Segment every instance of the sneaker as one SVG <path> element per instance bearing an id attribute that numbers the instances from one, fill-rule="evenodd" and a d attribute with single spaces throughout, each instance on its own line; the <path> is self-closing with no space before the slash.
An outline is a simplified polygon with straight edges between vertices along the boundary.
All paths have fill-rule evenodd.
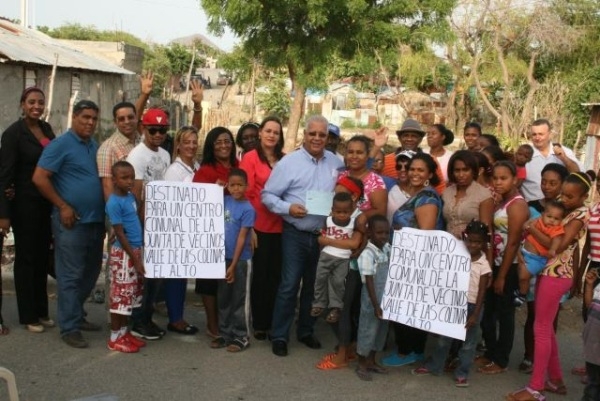
<path id="1" fill-rule="evenodd" d="M 488 364 L 477 369 L 478 372 L 485 374 L 492 375 L 506 372 L 508 370 L 507 368 L 503 368 L 499 365 L 494 362 L 492 362 Z"/>
<path id="2" fill-rule="evenodd" d="M 40 323 L 36 323 L 32 324 L 28 324 L 27 323 L 26 328 L 29 332 L 36 333 L 42 333 L 45 331 L 45 327 Z"/>
<path id="3" fill-rule="evenodd" d="M 68 333 L 64 335 L 61 337 L 63 341 L 64 342 L 68 345 L 75 348 L 85 348 L 89 347 L 87 342 L 79 331 L 75 331 L 75 332 Z"/>
<path id="4" fill-rule="evenodd" d="M 527 303 L 526 293 L 525 295 L 524 295 L 519 292 L 519 290 L 514 290 L 513 295 L 513 302 L 514 306 L 519 307 Z"/>
<path id="5" fill-rule="evenodd" d="M 149 325 L 143 324 L 138 323 L 133 325 L 131 329 L 131 335 L 142 338 L 148 340 L 158 340 L 162 338 L 159 332 Z"/>
<path id="6" fill-rule="evenodd" d="M 424 366 L 411 370 L 411 374 L 417 376 L 422 376 L 431 375 L 432 373 L 431 371 Z"/>
<path id="7" fill-rule="evenodd" d="M 469 383 L 467 379 L 468 378 L 456 378 L 455 381 L 455 386 L 460 388 L 464 388 L 469 387 Z"/>
<path id="8" fill-rule="evenodd" d="M 531 374 L 533 370 L 533 363 L 532 361 L 527 359 L 523 359 L 518 368 L 519 372 L 526 374 Z"/>
<path id="9" fill-rule="evenodd" d="M 166 336 L 166 330 L 163 329 L 157 325 L 154 321 L 150 321 L 148 324 L 152 329 L 159 333 L 162 338 L 165 334 Z"/>
<path id="10" fill-rule="evenodd" d="M 137 338 L 131 334 L 132 333 L 128 331 L 124 336 L 128 342 L 129 341 L 132 344 L 139 348 L 145 347 L 146 346 L 146 342 Z"/>
<path id="11" fill-rule="evenodd" d="M 107 345 L 109 350 L 113 351 L 117 351 L 125 353 L 135 353 L 139 351 L 139 348 L 132 343 L 127 340 L 126 336 L 120 336 L 117 340 L 113 341 L 108 340 Z"/>
<path id="12" fill-rule="evenodd" d="M 409 354 L 402 357 L 394 352 L 381 360 L 381 362 L 384 366 L 393 367 L 398 367 L 411 364 L 416 362 L 418 357 L 413 353 Z"/>
<path id="13" fill-rule="evenodd" d="M 48 317 L 46 318 L 40 318 L 39 321 L 41 325 L 47 328 L 50 328 L 55 327 L 55 321 Z"/>

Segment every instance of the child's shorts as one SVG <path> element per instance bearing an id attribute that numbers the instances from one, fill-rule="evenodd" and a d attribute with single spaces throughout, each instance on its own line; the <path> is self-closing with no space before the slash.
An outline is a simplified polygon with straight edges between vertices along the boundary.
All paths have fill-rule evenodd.
<path id="1" fill-rule="evenodd" d="M 139 275 L 135 269 L 133 262 L 124 250 L 118 247 L 112 246 L 109 258 L 110 290 L 109 303 L 110 313 L 131 316 L 133 308 L 141 307 L 143 291 L 143 276 Z M 141 248 L 137 248 L 133 251 L 141 256 L 142 251 Z"/>
<path id="2" fill-rule="evenodd" d="M 528 251 L 523 247 L 521 247 L 521 251 L 525 261 L 526 267 L 529 273 L 533 276 L 537 275 L 545 268 L 548 258 L 532 253 Z"/>

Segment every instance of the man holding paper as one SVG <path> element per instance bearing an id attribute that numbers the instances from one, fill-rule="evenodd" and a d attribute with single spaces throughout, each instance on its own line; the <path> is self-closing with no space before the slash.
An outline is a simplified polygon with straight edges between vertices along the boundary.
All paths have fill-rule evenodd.
<path id="1" fill-rule="evenodd" d="M 312 199 L 324 197 L 326 193 L 332 195 L 339 172 L 344 167 L 343 162 L 332 153 L 326 150 L 328 121 L 324 117 L 316 115 L 309 118 L 304 131 L 304 140 L 301 148 L 285 157 L 276 165 L 262 192 L 262 201 L 269 210 L 282 216 L 284 223 L 282 237 L 283 259 L 281 280 L 275 302 L 271 334 L 273 354 L 286 357 L 290 329 L 294 320 L 294 314 L 299 287 L 302 282 L 297 333 L 298 340 L 313 349 L 321 348 L 321 344 L 313 335 L 314 318 L 309 315 L 313 298 L 316 267 L 319 255 L 318 237 L 325 221 L 325 216 L 316 214 L 322 212 L 313 210 L 307 200 L 309 190 Z M 324 196 L 316 196 L 319 192 Z"/>

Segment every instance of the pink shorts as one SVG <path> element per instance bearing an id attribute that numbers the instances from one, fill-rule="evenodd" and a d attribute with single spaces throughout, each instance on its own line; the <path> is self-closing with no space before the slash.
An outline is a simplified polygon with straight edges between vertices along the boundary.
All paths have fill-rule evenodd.
<path id="1" fill-rule="evenodd" d="M 110 313 L 131 316 L 133 308 L 140 307 L 141 305 L 143 290 L 143 276 L 139 275 L 135 269 L 134 265 L 125 251 L 119 247 L 111 246 L 109 265 L 110 277 L 110 286 L 109 307 Z M 133 251 L 141 256 L 141 248 L 138 248 Z"/>

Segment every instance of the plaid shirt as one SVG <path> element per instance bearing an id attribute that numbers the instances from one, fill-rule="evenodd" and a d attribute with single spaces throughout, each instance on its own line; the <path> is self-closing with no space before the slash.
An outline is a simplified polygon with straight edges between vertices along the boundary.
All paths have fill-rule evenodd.
<path id="1" fill-rule="evenodd" d="M 140 141 L 140 135 L 136 134 L 136 138 L 132 141 L 117 130 L 105 141 L 103 142 L 98 151 L 97 156 L 97 162 L 99 174 L 99 177 L 112 177 L 111 168 L 117 161 L 125 160 L 130 152 Z"/>

